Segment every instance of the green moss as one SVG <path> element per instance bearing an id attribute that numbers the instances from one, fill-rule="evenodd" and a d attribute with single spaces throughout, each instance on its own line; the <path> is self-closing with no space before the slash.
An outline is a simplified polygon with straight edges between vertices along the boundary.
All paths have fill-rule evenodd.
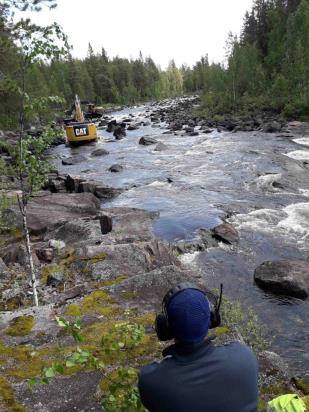
<path id="1" fill-rule="evenodd" d="M 219 337 L 226 334 L 230 333 L 230 328 L 226 325 L 215 328 L 209 331 L 209 336 L 212 337 Z"/>
<path id="2" fill-rule="evenodd" d="M 125 291 L 121 293 L 121 297 L 126 300 L 134 300 L 137 296 L 136 292 L 133 292 Z"/>
<path id="3" fill-rule="evenodd" d="M 305 395 L 309 395 L 309 384 L 308 380 L 306 381 L 302 379 L 295 378 L 294 382 L 296 387 Z"/>
<path id="4" fill-rule="evenodd" d="M 260 398 L 258 402 L 258 412 L 266 412 L 267 408 L 267 405 L 266 401 Z"/>
<path id="5" fill-rule="evenodd" d="M 291 393 L 291 388 L 283 383 L 281 382 L 277 382 L 277 383 L 273 385 L 269 385 L 260 389 L 260 393 L 263 394 L 267 394 L 272 396 L 273 397 L 277 395 L 282 395 Z"/>
<path id="6" fill-rule="evenodd" d="M 27 315 L 25 316 L 20 316 L 14 319 L 13 320 L 10 325 L 5 331 L 7 335 L 14 336 L 25 336 L 29 334 L 33 328 L 33 327 L 35 323 L 33 316 Z"/>
<path id="7" fill-rule="evenodd" d="M 2 409 L 4 410 L 12 412 L 25 412 L 28 410 L 27 409 L 19 404 L 15 399 L 13 390 L 10 384 L 5 378 L 0 376 L 0 409 L 2 410 L 1 406 L 6 409 Z"/>
<path id="8" fill-rule="evenodd" d="M 107 280 L 99 282 L 98 281 L 98 285 L 103 287 L 104 286 L 112 286 L 117 285 L 121 283 L 128 278 L 127 277 L 127 276 L 122 275 L 112 279 Z"/>
<path id="9" fill-rule="evenodd" d="M 62 265 L 53 264 L 51 265 L 47 265 L 42 268 L 41 275 L 41 280 L 46 286 L 48 278 L 48 277 L 54 273 L 58 273 L 61 272 L 61 273 L 65 272 L 65 267 Z"/>
<path id="10" fill-rule="evenodd" d="M 66 308 L 65 313 L 65 315 L 70 316 L 74 316 L 78 317 L 81 316 L 81 310 L 79 305 L 77 304 L 71 304 Z"/>

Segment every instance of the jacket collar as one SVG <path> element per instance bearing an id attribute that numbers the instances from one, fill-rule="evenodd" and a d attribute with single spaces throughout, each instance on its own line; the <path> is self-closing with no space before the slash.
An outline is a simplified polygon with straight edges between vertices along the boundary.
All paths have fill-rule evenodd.
<path id="1" fill-rule="evenodd" d="M 180 361 L 189 362 L 199 358 L 203 356 L 207 353 L 213 351 L 214 347 L 212 343 L 211 344 L 211 339 L 208 338 L 197 344 L 190 344 L 176 343 L 164 349 L 162 353 L 164 357 L 171 356 Z"/>

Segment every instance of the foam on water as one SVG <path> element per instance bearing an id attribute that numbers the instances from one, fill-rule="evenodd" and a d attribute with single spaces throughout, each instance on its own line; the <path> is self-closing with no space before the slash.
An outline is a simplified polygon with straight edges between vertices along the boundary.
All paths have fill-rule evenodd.
<path id="1" fill-rule="evenodd" d="M 293 143 L 294 141 L 295 143 L 307 146 L 309 146 L 309 137 L 303 137 L 301 138 L 293 139 Z"/>
<path id="2" fill-rule="evenodd" d="M 188 265 L 193 265 L 195 260 L 201 252 L 197 251 L 196 251 L 192 253 L 186 253 L 180 256 L 179 258 L 182 263 Z"/>
<path id="3" fill-rule="evenodd" d="M 309 151 L 301 150 L 297 150 L 288 153 L 285 155 L 293 159 L 304 161 L 309 161 Z"/>
<path id="4" fill-rule="evenodd" d="M 282 176 L 282 174 L 266 174 L 268 175 L 261 176 L 256 180 L 257 186 L 259 189 L 264 190 L 275 193 L 280 192 L 282 191 L 280 189 L 273 186 L 273 183 L 278 181 Z"/>
<path id="5" fill-rule="evenodd" d="M 240 214 L 232 217 L 229 221 L 235 225 L 239 230 L 243 230 L 262 233 L 268 235 L 275 236 L 277 239 L 280 238 L 287 243 L 297 243 L 300 249 L 309 249 L 309 203 L 296 203 L 283 208 L 282 210 L 268 209 L 262 209 L 245 214 Z"/>

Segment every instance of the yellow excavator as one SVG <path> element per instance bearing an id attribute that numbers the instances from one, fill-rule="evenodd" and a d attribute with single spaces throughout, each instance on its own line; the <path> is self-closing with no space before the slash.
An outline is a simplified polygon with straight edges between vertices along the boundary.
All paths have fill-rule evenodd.
<path id="1" fill-rule="evenodd" d="M 73 119 L 69 119 L 65 120 L 65 129 L 67 141 L 68 143 L 83 142 L 89 142 L 97 140 L 97 129 L 95 124 L 91 121 L 85 120 L 83 112 L 81 108 L 81 104 L 78 96 L 76 94 L 74 105 L 74 114 Z"/>

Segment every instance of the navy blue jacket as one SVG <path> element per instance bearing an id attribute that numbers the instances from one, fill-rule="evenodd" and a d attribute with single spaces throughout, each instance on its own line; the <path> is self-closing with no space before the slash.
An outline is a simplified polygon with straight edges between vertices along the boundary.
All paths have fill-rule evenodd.
<path id="1" fill-rule="evenodd" d="M 215 346 L 207 339 L 201 344 L 188 347 L 174 345 L 170 347 L 163 353 L 165 357 L 161 361 L 144 366 L 141 370 L 139 378 L 139 390 L 143 404 L 150 412 L 256 412 L 258 401 L 258 388 L 257 384 L 258 372 L 256 357 L 248 347 L 238 342 L 221 346 Z"/>

